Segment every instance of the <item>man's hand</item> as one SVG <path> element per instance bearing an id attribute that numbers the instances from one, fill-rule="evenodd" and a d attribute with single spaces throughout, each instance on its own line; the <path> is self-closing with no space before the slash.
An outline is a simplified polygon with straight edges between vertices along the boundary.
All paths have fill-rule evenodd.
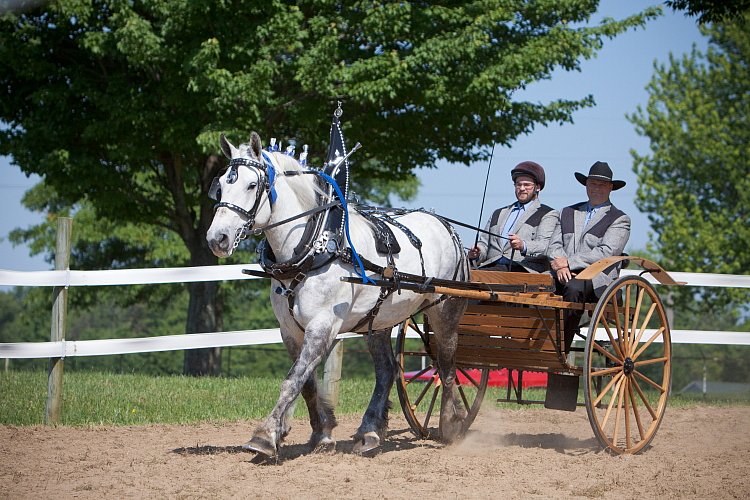
<path id="1" fill-rule="evenodd" d="M 560 256 L 562 257 L 557 257 L 552 260 L 550 264 L 553 271 L 557 271 L 565 268 L 569 268 L 569 264 L 567 259 L 568 258 Z"/>
<path id="2" fill-rule="evenodd" d="M 575 274 L 570 271 L 568 261 L 566 257 L 561 256 L 553 259 L 550 264 L 552 269 L 555 273 L 558 281 L 564 284 L 571 280 L 575 275 Z"/>
<path id="3" fill-rule="evenodd" d="M 479 246 L 474 246 L 476 247 L 471 248 L 467 253 L 468 258 L 472 260 L 474 260 L 478 258 L 481 252 Z"/>
<path id="4" fill-rule="evenodd" d="M 522 251 L 523 250 L 525 245 L 523 240 L 518 236 L 514 234 L 510 234 L 509 236 L 511 249 L 512 248 L 518 251 Z"/>

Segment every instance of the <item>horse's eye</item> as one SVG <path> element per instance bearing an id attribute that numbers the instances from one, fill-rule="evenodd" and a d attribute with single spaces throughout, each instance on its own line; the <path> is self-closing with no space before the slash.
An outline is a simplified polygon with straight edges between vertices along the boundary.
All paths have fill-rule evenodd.
<path id="1" fill-rule="evenodd" d="M 249 190 L 255 189 L 257 186 L 257 182 L 253 182 L 249 184 L 248 189 Z"/>

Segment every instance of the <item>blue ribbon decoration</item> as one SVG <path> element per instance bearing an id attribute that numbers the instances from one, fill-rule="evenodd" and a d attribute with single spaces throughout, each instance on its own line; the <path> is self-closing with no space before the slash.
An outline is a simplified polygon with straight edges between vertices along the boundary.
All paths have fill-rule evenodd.
<path id="1" fill-rule="evenodd" d="M 359 273 L 363 283 L 367 283 L 376 284 L 373 280 L 366 276 L 364 266 L 351 240 L 349 230 L 349 220 L 348 207 L 345 199 L 335 179 L 321 171 L 316 171 L 316 173 L 331 185 L 334 189 L 341 203 L 344 214 L 344 223 L 346 239 L 351 249 L 353 258 L 356 262 L 356 266 L 360 269 Z"/>
<path id="2" fill-rule="evenodd" d="M 267 173 L 269 185 L 270 186 L 269 193 L 271 204 L 275 203 L 278 196 L 274 186 L 275 182 L 276 173 L 273 164 L 270 159 L 267 155 L 266 152 L 262 152 L 262 155 L 267 167 Z"/>

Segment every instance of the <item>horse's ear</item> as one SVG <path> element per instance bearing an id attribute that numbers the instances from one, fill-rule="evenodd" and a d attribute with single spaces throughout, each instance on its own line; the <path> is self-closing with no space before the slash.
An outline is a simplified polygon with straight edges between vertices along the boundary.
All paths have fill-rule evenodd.
<path id="1" fill-rule="evenodd" d="M 232 150 L 235 149 L 227 139 L 223 132 L 220 136 L 220 147 L 225 156 L 230 159 L 232 158 Z"/>
<path id="2" fill-rule="evenodd" d="M 251 150 L 255 157 L 259 159 L 261 158 L 262 145 L 260 136 L 253 130 L 250 137 L 250 144 Z"/>

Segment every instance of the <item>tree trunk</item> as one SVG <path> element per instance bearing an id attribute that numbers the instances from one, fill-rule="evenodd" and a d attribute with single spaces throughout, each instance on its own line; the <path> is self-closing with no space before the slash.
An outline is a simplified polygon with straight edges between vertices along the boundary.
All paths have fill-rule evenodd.
<path id="1" fill-rule="evenodd" d="M 189 302 L 185 333 L 194 333 L 217 332 L 223 330 L 223 302 L 220 290 L 220 282 L 197 282 L 188 284 Z M 221 374 L 221 348 L 205 348 L 185 351 L 183 374 L 193 376 L 217 376 Z M 191 265 L 196 266 L 216 265 L 218 260 L 204 243 L 198 251 L 192 253 Z"/>

